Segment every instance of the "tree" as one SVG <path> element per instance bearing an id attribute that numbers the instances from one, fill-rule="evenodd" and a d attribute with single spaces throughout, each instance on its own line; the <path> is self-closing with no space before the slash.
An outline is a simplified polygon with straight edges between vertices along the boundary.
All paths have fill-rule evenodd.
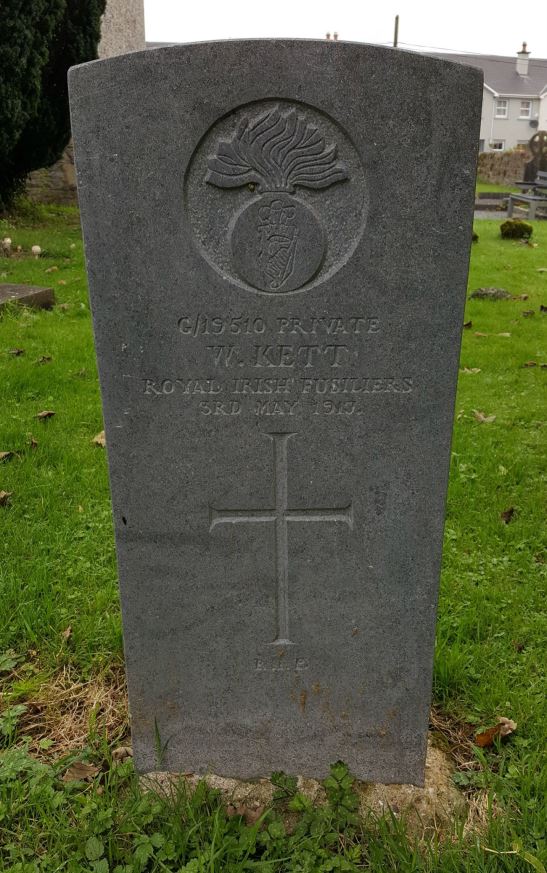
<path id="1" fill-rule="evenodd" d="M 27 176 L 31 171 L 50 165 L 59 159 L 70 138 L 70 127 L 66 76 L 69 67 L 95 58 L 100 37 L 100 22 L 107 0 L 3 0 L 0 34 L 0 209 L 8 207 L 16 194 L 22 190 Z"/>

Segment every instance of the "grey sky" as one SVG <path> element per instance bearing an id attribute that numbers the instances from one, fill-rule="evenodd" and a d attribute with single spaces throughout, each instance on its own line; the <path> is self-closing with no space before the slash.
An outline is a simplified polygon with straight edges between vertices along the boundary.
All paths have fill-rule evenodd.
<path id="1" fill-rule="evenodd" d="M 388 0 L 384 2 L 357 0 L 276 0 L 272 2 L 240 0 L 210 0 L 199 2 L 184 0 L 145 0 L 146 34 L 148 41 L 185 42 L 215 39 L 267 37 L 295 37 L 322 38 L 327 31 L 338 31 L 341 39 L 380 43 L 391 43 L 395 13 L 400 15 L 399 39 L 402 48 L 409 47 L 430 46 L 435 48 L 514 56 L 524 39 L 534 57 L 547 58 L 547 2 L 543 0 L 526 0 L 520 4 L 501 0 L 491 3 L 468 0 L 426 2 L 426 0 Z"/>

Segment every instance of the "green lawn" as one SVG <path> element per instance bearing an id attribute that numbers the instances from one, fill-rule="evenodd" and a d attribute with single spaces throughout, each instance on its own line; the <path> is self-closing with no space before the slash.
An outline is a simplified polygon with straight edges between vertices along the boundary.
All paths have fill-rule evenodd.
<path id="1" fill-rule="evenodd" d="M 472 767 L 459 769 L 455 780 L 474 797 L 490 797 L 492 812 L 485 832 L 465 836 L 456 828 L 453 838 L 417 848 L 396 819 L 356 823 L 352 811 L 352 794 L 341 773 L 329 786 L 330 803 L 324 811 L 310 810 L 289 785 L 290 805 L 301 812 L 295 832 L 285 833 L 278 803 L 255 825 L 225 815 L 216 797 L 204 789 L 191 799 L 181 794 L 170 800 L 139 792 L 130 763 L 112 761 L 112 750 L 124 735 L 123 702 L 117 685 L 122 663 L 122 644 L 105 453 L 93 440 L 102 424 L 78 215 L 75 210 L 48 208 L 0 223 L 0 239 L 7 236 L 24 249 L 21 256 L 0 260 L 0 281 L 53 285 L 59 305 L 47 313 L 12 307 L 0 317 L 1 452 L 14 453 L 0 461 L 0 492 L 12 492 L 0 507 L 0 748 L 0 870 L 12 873 L 187 871 L 428 871 L 544 871 L 547 863 L 547 768 L 545 522 L 545 392 L 547 341 L 542 304 L 547 304 L 547 222 L 533 224 L 536 247 L 499 239 L 499 221 L 476 222 L 480 240 L 473 247 L 469 288 L 494 284 L 528 300 L 468 301 L 462 351 L 447 515 L 434 680 L 435 703 L 453 722 L 488 727 L 503 715 L 518 722 L 517 732 L 504 744 L 470 753 Z M 85 701 L 95 700 L 85 748 L 66 746 L 72 719 L 88 719 Z M 85 779 L 64 783 L 60 778 L 73 759 L 90 763 Z M 34 243 L 44 251 L 38 259 L 29 254 Z M 42 420 L 36 416 L 47 409 L 56 415 Z"/>
<path id="2" fill-rule="evenodd" d="M 518 193 L 520 189 L 509 184 L 500 184 L 484 181 L 479 178 L 476 184 L 476 193 L 482 193 L 487 192 Z"/>

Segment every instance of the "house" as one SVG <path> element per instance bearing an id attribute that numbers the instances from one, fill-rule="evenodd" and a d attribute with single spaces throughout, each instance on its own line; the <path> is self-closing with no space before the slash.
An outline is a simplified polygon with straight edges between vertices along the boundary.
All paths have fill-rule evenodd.
<path id="1" fill-rule="evenodd" d="M 525 42 L 515 58 L 501 56 L 445 53 L 436 53 L 432 56 L 477 67 L 483 70 L 484 82 L 479 151 L 506 151 L 527 144 L 536 130 L 547 130 L 547 59 L 531 59 Z"/>

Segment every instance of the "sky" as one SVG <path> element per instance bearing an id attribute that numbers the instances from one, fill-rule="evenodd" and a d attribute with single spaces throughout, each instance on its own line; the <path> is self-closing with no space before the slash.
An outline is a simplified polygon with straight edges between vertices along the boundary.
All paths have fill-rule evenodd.
<path id="1" fill-rule="evenodd" d="M 395 15 L 399 14 L 399 47 L 419 50 L 421 46 L 434 49 L 514 56 L 523 42 L 527 42 L 532 57 L 547 58 L 547 0 L 524 0 L 520 3 L 508 0 L 390 0 L 272 0 L 173 0 L 144 0 L 147 41 L 170 42 L 189 42 L 220 39 L 265 37 L 324 38 L 326 33 L 337 31 L 340 39 L 392 45 Z"/>

